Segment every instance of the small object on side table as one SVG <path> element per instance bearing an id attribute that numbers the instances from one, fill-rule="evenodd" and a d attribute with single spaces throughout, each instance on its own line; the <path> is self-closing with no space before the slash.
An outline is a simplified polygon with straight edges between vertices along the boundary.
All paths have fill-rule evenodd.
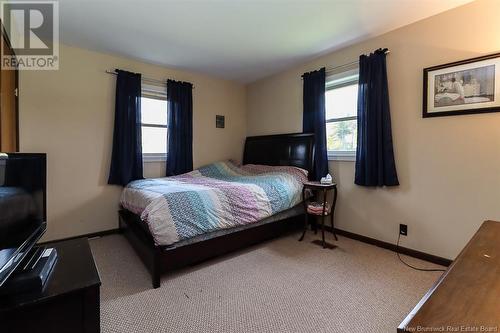
<path id="1" fill-rule="evenodd" d="M 334 228 L 334 214 L 337 197 L 337 187 L 335 183 L 327 184 L 322 184 L 319 182 L 307 182 L 303 184 L 302 196 L 305 213 L 305 220 L 304 229 L 299 241 L 302 241 L 307 230 L 308 222 L 308 215 L 321 216 L 322 230 L 322 243 L 323 248 L 334 248 L 335 246 L 326 242 L 325 241 L 324 227 L 325 221 L 325 216 L 330 216 L 332 232 L 336 240 L 338 240 Z M 313 202 L 309 199 L 307 199 L 305 194 L 308 189 L 312 191 L 321 191 L 323 201 L 321 203 Z M 327 201 L 327 193 L 333 189 L 333 201 L 330 208 L 330 206 Z"/>
<path id="2" fill-rule="evenodd" d="M 321 178 L 320 181 L 321 184 L 324 185 L 329 185 L 333 184 L 333 180 L 331 175 L 329 174 L 325 175 L 327 176 Z"/>

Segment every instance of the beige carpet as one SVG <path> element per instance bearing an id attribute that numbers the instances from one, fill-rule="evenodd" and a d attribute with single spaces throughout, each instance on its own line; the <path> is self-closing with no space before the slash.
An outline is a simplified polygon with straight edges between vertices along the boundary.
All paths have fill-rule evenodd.
<path id="1" fill-rule="evenodd" d="M 342 237 L 335 243 L 339 246 L 332 250 L 325 250 L 309 242 L 316 237 L 310 233 L 302 243 L 297 241 L 298 235 L 287 236 L 165 276 L 159 289 L 151 289 L 150 278 L 146 270 L 126 240 L 119 234 L 90 241 L 102 279 L 101 325 L 103 332 L 267 332 L 396 332 L 396 328 L 400 322 L 438 278 L 440 273 L 414 271 L 401 264 L 393 252 Z M 429 267 L 438 267 L 412 258 L 406 258 L 412 264 Z"/>

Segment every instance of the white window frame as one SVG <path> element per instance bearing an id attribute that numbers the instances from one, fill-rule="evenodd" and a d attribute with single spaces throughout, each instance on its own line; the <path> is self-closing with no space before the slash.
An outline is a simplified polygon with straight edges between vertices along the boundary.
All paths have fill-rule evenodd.
<path id="1" fill-rule="evenodd" d="M 328 76 L 326 79 L 326 91 L 350 85 L 357 84 L 359 79 L 359 68 L 355 68 L 350 70 Z M 338 151 L 327 150 L 328 160 L 343 161 L 356 161 L 356 151 Z M 332 118 L 326 119 L 326 124 L 334 122 L 353 120 L 357 120 L 357 115 L 355 116 L 346 117 L 338 118 Z"/>
<path id="2" fill-rule="evenodd" d="M 142 84 L 141 91 L 141 97 L 150 98 L 154 99 L 167 100 L 166 88 L 165 86 L 161 86 L 146 84 Z M 142 153 L 143 159 L 143 163 L 156 162 L 166 162 L 168 155 L 168 151 L 165 153 Z M 141 131 L 143 127 L 152 127 L 167 128 L 167 125 L 152 124 L 144 123 L 143 124 L 141 120 Z"/>

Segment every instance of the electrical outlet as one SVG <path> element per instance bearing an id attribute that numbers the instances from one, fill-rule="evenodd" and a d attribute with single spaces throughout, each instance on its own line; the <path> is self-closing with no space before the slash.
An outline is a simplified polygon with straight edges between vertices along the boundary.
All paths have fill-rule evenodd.
<path id="1" fill-rule="evenodd" d="M 409 235 L 408 234 L 408 226 L 405 224 L 400 224 L 399 227 L 399 234 L 405 236 Z"/>

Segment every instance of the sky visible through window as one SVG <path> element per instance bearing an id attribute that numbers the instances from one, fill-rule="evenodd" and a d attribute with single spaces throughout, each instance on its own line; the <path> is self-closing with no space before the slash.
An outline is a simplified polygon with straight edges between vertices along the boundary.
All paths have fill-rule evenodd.
<path id="1" fill-rule="evenodd" d="M 163 127 L 146 126 L 149 125 L 167 125 L 167 101 L 163 100 L 143 97 L 141 99 L 141 121 L 143 125 L 142 128 L 142 149 L 144 154 L 153 153 L 161 153 L 165 154 L 167 151 L 167 128 Z"/>
<path id="2" fill-rule="evenodd" d="M 334 119 L 357 116 L 357 101 L 358 87 L 357 83 L 351 85 L 327 90 L 325 95 L 326 109 L 326 119 Z M 357 119 L 352 120 L 344 120 L 327 123 L 326 127 L 327 137 L 327 147 L 328 151 L 356 151 L 357 131 Z"/>

